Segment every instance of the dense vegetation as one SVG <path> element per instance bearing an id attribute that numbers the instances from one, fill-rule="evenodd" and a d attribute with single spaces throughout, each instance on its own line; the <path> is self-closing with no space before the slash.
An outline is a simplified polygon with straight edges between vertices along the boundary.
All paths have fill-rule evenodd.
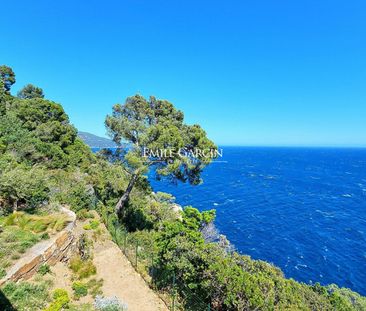
<path id="1" fill-rule="evenodd" d="M 2 217 L 7 217 L 15 211 L 34 214 L 41 210 L 56 211 L 60 204 L 68 205 L 82 218 L 92 209 L 100 213 L 107 213 L 115 229 L 127 230 L 145 251 L 149 250 L 155 256 L 149 271 L 158 291 L 171 288 L 173 276 L 177 281 L 176 286 L 179 299 L 187 310 L 197 310 L 197 300 L 215 310 L 366 310 L 366 300 L 355 292 L 335 286 L 307 285 L 285 278 L 281 270 L 266 262 L 251 259 L 232 251 L 226 241 L 210 242 L 216 238 L 212 226 L 215 216 L 215 211 L 199 212 L 196 208 L 186 207 L 180 216 L 171 207 L 173 198 L 166 194 L 153 194 L 145 176 L 140 173 L 130 195 L 129 201 L 118 220 L 115 214 L 115 207 L 131 180 L 124 162 L 115 158 L 111 162 L 111 153 L 95 154 L 77 137 L 77 133 L 60 105 L 44 98 L 43 90 L 29 85 L 15 97 L 10 94 L 11 87 L 15 80 L 15 75 L 9 67 L 0 66 L 0 205 Z M 11 302 L 21 297 L 37 295 L 45 299 L 45 285 L 25 285 L 20 288 L 10 283 L 3 288 L 3 292 Z M 52 302 L 55 306 L 67 303 L 68 297 L 63 293 L 55 293 Z M 81 296 L 86 293 L 82 283 L 79 279 L 74 286 L 75 295 Z M 79 274 L 80 258 L 72 261 L 72 268 Z M 90 222 L 90 228 L 98 227 L 97 223 Z M 196 128 L 198 137 L 203 135 L 200 129 Z M 211 146 L 211 142 L 203 139 L 203 143 Z M 107 126 L 113 127 L 111 118 Z M 172 167 L 171 173 L 176 173 Z"/>

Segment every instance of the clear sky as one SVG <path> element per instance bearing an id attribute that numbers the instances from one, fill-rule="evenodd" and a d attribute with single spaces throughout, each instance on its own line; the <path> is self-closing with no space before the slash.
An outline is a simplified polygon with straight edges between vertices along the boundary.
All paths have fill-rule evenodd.
<path id="1" fill-rule="evenodd" d="M 22 1 L 12 0 L 0 3 L 1 16 L 0 63 L 10 65 L 17 74 L 17 82 L 13 88 L 13 94 L 26 83 L 32 83 L 43 88 L 47 97 L 61 103 L 78 129 L 105 136 L 104 119 L 112 105 L 135 93 L 169 100 L 184 112 L 188 123 L 200 123 L 217 144 L 237 145 L 366 146 L 366 0 L 243 0 L 233 1 L 165 0 L 64 1 L 36 0 Z"/>

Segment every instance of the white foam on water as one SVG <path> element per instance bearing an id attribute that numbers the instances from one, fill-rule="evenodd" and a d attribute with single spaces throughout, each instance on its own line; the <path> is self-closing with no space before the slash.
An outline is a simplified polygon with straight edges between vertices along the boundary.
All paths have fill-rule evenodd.
<path id="1" fill-rule="evenodd" d="M 352 197 L 352 194 L 343 194 L 342 197 L 347 197 L 348 198 Z"/>

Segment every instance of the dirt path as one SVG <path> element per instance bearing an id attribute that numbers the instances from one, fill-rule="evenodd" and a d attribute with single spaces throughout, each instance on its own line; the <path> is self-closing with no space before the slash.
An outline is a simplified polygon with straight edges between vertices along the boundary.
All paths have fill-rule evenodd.
<path id="1" fill-rule="evenodd" d="M 139 274 L 134 269 L 115 243 L 109 240 L 105 240 L 102 245 L 98 245 L 95 250 L 94 255 L 94 264 L 96 265 L 98 273 L 98 277 L 104 279 L 103 288 L 102 288 L 104 295 L 108 297 L 112 296 L 116 296 L 126 303 L 129 311 L 145 311 L 168 310 L 164 303 L 162 301 L 148 286 Z"/>
<path id="2" fill-rule="evenodd" d="M 94 277 L 97 279 L 103 279 L 102 293 L 104 297 L 111 297 L 115 296 L 128 306 L 128 311 L 169 311 L 164 303 L 159 297 L 146 283 L 140 275 L 135 270 L 116 244 L 112 241 L 109 233 L 103 224 L 99 224 L 103 233 L 93 240 L 93 262 L 96 267 L 97 273 Z M 58 288 L 63 288 L 67 290 L 72 297 L 73 293 L 71 286 L 72 284 L 72 274 L 66 263 L 58 262 L 52 269 L 53 289 Z M 90 239 L 92 239 L 92 231 L 83 229 L 85 222 L 81 222 L 77 220 L 73 231 L 76 236 L 80 236 L 83 233 L 87 233 Z M 94 300 L 90 295 L 80 298 L 79 303 L 88 303 L 92 304 Z"/>

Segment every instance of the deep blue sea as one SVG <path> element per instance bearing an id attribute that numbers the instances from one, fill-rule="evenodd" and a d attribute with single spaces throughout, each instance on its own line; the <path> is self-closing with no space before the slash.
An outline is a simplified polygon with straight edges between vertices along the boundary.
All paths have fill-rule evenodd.
<path id="1" fill-rule="evenodd" d="M 203 174 L 204 183 L 196 187 L 185 184 L 173 185 L 163 181 L 151 181 L 154 190 L 172 193 L 180 205 L 191 205 L 201 210 L 217 209 L 216 225 L 221 233 L 226 235 L 239 252 L 250 255 L 253 259 L 262 259 L 273 263 L 281 268 L 287 276 L 306 283 L 317 282 L 324 284 L 335 283 L 340 286 L 348 287 L 366 296 L 366 149 L 289 148 L 223 147 L 224 157 L 220 160 L 228 162 L 213 163 L 206 168 Z"/>

